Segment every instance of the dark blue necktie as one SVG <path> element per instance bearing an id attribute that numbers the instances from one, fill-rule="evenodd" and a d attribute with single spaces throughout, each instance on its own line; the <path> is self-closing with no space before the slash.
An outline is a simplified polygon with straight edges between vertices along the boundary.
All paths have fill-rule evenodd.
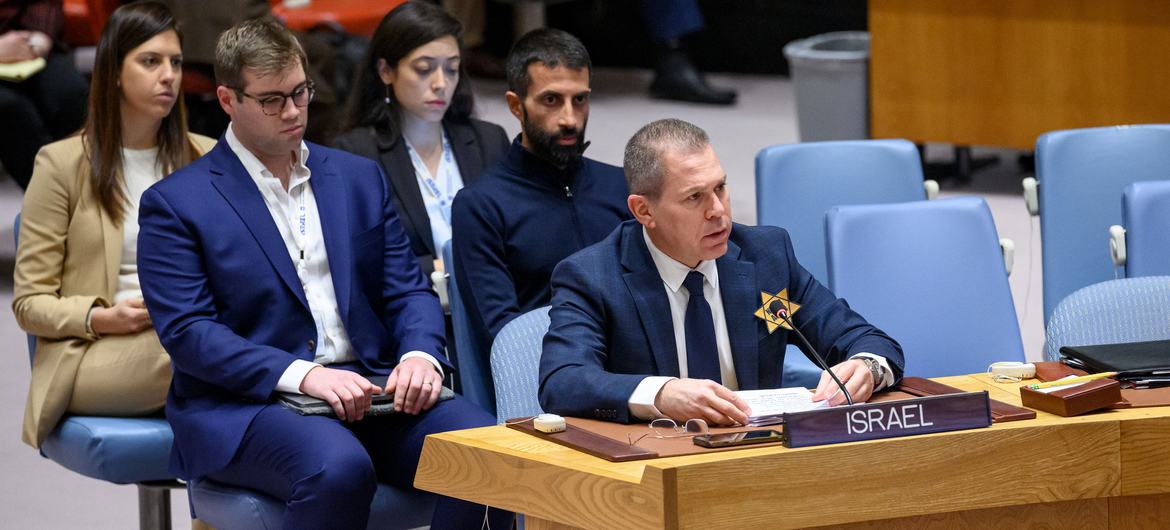
<path id="1" fill-rule="evenodd" d="M 690 294 L 684 321 L 688 371 L 688 378 L 709 379 L 721 384 L 721 375 L 711 308 L 704 296 L 703 289 L 704 275 L 697 271 L 690 271 L 683 284 Z"/>

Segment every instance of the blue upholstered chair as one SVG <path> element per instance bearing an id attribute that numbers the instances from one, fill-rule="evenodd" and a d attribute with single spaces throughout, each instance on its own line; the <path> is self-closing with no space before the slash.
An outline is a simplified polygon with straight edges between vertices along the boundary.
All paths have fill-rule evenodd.
<path id="1" fill-rule="evenodd" d="M 1149 276 L 1105 281 L 1078 289 L 1063 299 L 1055 308 L 1049 320 L 1046 330 L 1045 360 L 1058 360 L 1060 347 L 1149 341 L 1170 339 L 1170 276 Z"/>
<path id="2" fill-rule="evenodd" d="M 85 476 L 117 484 L 135 484 L 138 490 L 139 524 L 141 529 L 171 529 L 170 488 L 182 487 L 168 470 L 169 456 L 174 434 L 166 420 L 160 417 L 125 418 L 66 415 L 41 444 L 40 451 L 42 455 L 70 470 Z M 36 337 L 28 336 L 29 362 L 34 360 Z M 14 236 L 19 246 L 20 214 L 14 219 Z"/>
<path id="3" fill-rule="evenodd" d="M 1025 361 L 1025 357 L 1000 242 L 987 203 L 975 196 L 882 205 L 843 206 L 830 209 L 825 218 L 828 241 L 828 271 L 830 288 L 849 303 L 851 307 L 902 344 L 906 360 L 905 375 L 932 377 L 982 372 L 995 361 Z"/>
<path id="4" fill-rule="evenodd" d="M 937 190 L 937 185 L 925 186 L 920 156 L 914 144 L 905 140 L 858 140 L 854 141 L 829 141 L 770 146 L 761 150 L 756 157 L 756 194 L 758 224 L 783 227 L 789 232 L 799 262 L 821 282 L 826 282 L 825 233 L 823 223 L 824 213 L 833 206 L 903 202 L 928 199 L 928 189 Z"/>
<path id="5" fill-rule="evenodd" d="M 1108 248 L 1102 242 L 1110 227 L 1121 222 L 1121 201 L 1123 190 L 1128 184 L 1139 181 L 1166 180 L 1170 175 L 1170 127 L 1163 125 L 1107 127 L 1057 131 L 1040 135 L 1036 147 L 1036 180 L 1025 179 L 1025 195 L 1032 213 L 1040 216 L 1043 272 L 1044 310 L 1046 324 L 1058 302 L 1078 288 L 1114 278 L 1115 272 Z"/>
<path id="6" fill-rule="evenodd" d="M 219 530 L 229 530 L 272 529 L 281 528 L 285 506 L 283 502 L 267 495 L 253 490 L 227 485 L 208 479 L 189 481 L 188 489 L 193 511 L 198 518 Z M 435 496 L 431 494 L 415 490 L 406 490 L 379 483 L 372 503 L 368 529 L 409 529 L 428 525 L 434 510 Z"/>
<path id="7" fill-rule="evenodd" d="M 1110 244 L 1115 266 L 1125 266 L 1126 277 L 1170 275 L 1170 180 L 1134 182 L 1125 187 L 1122 200 L 1122 225 L 1110 226 Z"/>
<path id="8" fill-rule="evenodd" d="M 447 286 L 449 303 L 455 340 L 455 363 L 461 394 L 488 412 L 494 414 L 496 405 L 488 351 L 484 351 L 484 345 L 489 343 L 480 330 L 474 325 L 461 296 L 454 272 L 456 265 L 450 240 L 443 246 L 442 257 L 448 278 Z"/>
<path id="9" fill-rule="evenodd" d="M 888 203 L 928 199 L 937 194 L 938 184 L 924 179 L 920 156 L 914 144 L 905 140 L 860 140 L 813 142 L 771 146 L 760 151 L 756 158 L 756 192 L 758 224 L 784 227 L 791 236 L 798 261 L 822 283 L 827 282 L 823 217 L 830 207 L 841 205 Z M 785 357 L 783 386 L 816 386 L 822 371 L 794 347 L 789 347 Z"/>
<path id="10" fill-rule="evenodd" d="M 549 327 L 549 307 L 545 306 L 528 312 L 514 319 L 503 327 L 493 343 L 491 357 L 491 370 L 496 390 L 496 405 L 497 417 L 500 422 L 515 418 L 534 416 L 542 412 L 537 396 L 540 359 L 543 339 Z"/>

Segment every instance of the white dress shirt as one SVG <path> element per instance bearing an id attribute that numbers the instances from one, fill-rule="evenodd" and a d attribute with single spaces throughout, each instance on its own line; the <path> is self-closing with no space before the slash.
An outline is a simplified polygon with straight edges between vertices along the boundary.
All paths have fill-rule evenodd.
<path id="1" fill-rule="evenodd" d="M 703 291 L 712 313 L 722 384 L 732 391 L 739 390 L 732 357 L 726 320 L 719 283 L 717 266 L 715 260 L 704 260 L 693 269 L 668 256 L 655 246 L 647 231 L 643 228 L 643 236 L 649 252 L 663 282 L 664 290 L 670 305 L 680 376 L 688 378 L 688 367 L 685 334 L 685 316 L 690 294 L 682 285 L 687 275 L 694 269 L 704 275 Z M 629 398 L 628 405 L 632 416 L 645 420 L 666 417 L 654 405 L 657 395 L 665 384 L 676 378 L 667 376 L 647 376 L 635 389 Z M 877 383 L 876 391 L 892 383 L 892 373 L 885 358 L 869 353 L 858 353 L 852 357 L 863 356 L 877 360 L 885 370 L 883 381 Z"/>
<path id="2" fill-rule="evenodd" d="M 439 253 L 451 238 L 451 206 L 456 193 L 464 187 L 459 168 L 455 160 L 447 135 L 442 132 L 442 153 L 434 176 L 429 170 L 410 142 L 403 137 L 415 171 L 416 179 L 428 216 L 434 247 Z"/>
<path id="3" fill-rule="evenodd" d="M 277 382 L 276 391 L 300 393 L 300 383 L 313 367 L 357 360 L 339 311 L 315 197 L 310 183 L 311 173 L 305 162 L 311 154 L 303 141 L 292 165 L 287 191 L 278 178 L 269 171 L 258 158 L 243 146 L 230 125 L 225 134 L 226 141 L 257 186 L 286 246 L 299 278 L 314 321 L 318 339 L 313 362 L 297 359 L 288 366 Z M 411 357 L 424 357 L 441 372 L 441 366 L 433 356 L 421 351 L 412 351 L 403 355 L 402 360 Z"/>

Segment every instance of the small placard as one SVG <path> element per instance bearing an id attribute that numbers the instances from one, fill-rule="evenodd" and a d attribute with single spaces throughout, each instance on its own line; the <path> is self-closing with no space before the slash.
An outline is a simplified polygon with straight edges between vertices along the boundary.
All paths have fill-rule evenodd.
<path id="1" fill-rule="evenodd" d="M 785 447 L 802 447 L 987 427 L 991 425 L 990 400 L 986 391 L 912 398 L 903 400 L 835 407 L 785 414 Z"/>

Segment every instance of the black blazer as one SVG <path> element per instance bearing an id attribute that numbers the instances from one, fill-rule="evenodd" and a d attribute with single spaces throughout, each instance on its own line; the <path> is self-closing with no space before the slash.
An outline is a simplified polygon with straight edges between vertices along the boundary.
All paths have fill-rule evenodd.
<path id="1" fill-rule="evenodd" d="M 400 138 L 393 139 L 384 131 L 367 126 L 353 129 L 338 136 L 334 142 L 338 148 L 379 162 L 388 179 L 395 209 L 409 238 L 413 252 L 418 257 L 420 266 L 428 277 L 434 268 L 433 261 L 443 250 L 435 248 L 429 218 L 416 178 L 415 171 L 404 141 Z M 487 169 L 502 159 L 510 144 L 505 132 L 499 125 L 471 118 L 469 122 L 443 121 L 464 185 L 470 185 Z"/>

